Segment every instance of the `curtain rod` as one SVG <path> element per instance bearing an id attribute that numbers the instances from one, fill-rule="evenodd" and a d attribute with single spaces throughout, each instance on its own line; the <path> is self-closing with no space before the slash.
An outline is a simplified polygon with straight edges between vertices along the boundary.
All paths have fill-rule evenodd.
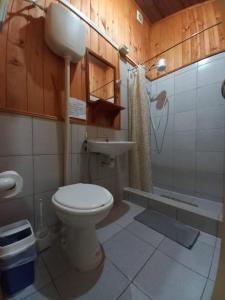
<path id="1" fill-rule="evenodd" d="M 170 50 L 178 46 L 194 37 L 208 30 L 221 24 L 223 22 L 221 21 L 217 23 L 210 26 L 195 33 L 190 36 L 191 37 L 186 38 L 180 42 L 177 43 L 170 47 L 165 50 L 164 50 L 160 53 L 159 53 L 156 55 L 148 59 L 142 63 L 140 64 L 143 65 L 148 62 L 160 56 Z"/>

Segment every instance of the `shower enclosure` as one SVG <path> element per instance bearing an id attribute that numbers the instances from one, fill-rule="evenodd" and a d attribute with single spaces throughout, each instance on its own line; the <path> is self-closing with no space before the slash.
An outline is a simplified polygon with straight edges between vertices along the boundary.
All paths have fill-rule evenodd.
<path id="1" fill-rule="evenodd" d="M 151 206 L 157 208 L 163 212 L 177 218 L 182 221 L 214 235 L 218 234 L 217 227 L 222 218 L 223 185 L 224 167 L 225 127 L 225 102 L 221 93 L 221 85 L 225 77 L 225 53 L 220 53 L 153 81 L 146 80 L 146 87 L 149 93 L 149 99 L 152 120 L 151 125 L 151 160 L 153 192 L 148 194 L 139 190 L 126 189 L 127 195 L 131 201 L 135 201 L 144 206 Z"/>

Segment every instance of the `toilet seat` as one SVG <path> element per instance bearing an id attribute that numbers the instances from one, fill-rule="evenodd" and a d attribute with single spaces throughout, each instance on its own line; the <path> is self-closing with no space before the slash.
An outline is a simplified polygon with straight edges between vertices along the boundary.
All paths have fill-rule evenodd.
<path id="1" fill-rule="evenodd" d="M 62 207 L 68 210 L 85 211 L 93 210 L 101 208 L 107 205 L 112 202 L 113 198 L 110 192 L 104 188 L 97 185 L 91 184 L 86 184 L 78 183 L 80 184 L 75 184 L 62 187 L 55 193 L 53 197 L 55 203 Z"/>

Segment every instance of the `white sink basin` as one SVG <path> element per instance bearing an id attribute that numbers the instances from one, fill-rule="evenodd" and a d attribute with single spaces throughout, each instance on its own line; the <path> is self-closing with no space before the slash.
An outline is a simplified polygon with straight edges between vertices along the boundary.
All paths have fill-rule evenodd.
<path id="1" fill-rule="evenodd" d="M 135 143 L 135 142 L 122 141 L 102 140 L 87 140 L 87 148 L 89 152 L 92 152 L 105 154 L 111 156 L 116 156 L 121 154 L 130 150 L 134 147 Z"/>

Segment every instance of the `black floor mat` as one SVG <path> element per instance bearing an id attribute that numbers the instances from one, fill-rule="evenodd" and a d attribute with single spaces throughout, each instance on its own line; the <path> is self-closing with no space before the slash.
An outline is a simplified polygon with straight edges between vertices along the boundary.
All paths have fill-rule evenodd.
<path id="1" fill-rule="evenodd" d="M 147 226 L 164 235 L 180 244 L 185 247 L 189 249 L 191 249 L 195 243 L 197 239 L 200 234 L 200 231 L 195 229 L 180 222 L 174 219 L 160 213 L 156 211 L 148 209 L 147 209 L 135 217 L 136 220 Z"/>

